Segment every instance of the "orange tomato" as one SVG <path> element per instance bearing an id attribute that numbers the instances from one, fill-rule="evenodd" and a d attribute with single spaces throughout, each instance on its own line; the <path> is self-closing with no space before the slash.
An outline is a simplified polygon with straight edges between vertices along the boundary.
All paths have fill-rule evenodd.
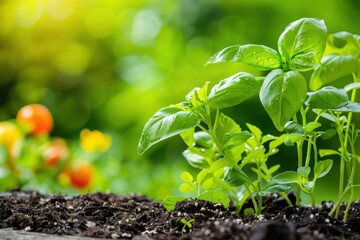
<path id="1" fill-rule="evenodd" d="M 59 161 L 68 157 L 69 151 L 66 143 L 65 140 L 61 139 L 57 139 L 53 141 L 49 147 L 47 147 L 44 153 L 44 157 L 45 165 L 48 167 L 54 167 Z"/>
<path id="2" fill-rule="evenodd" d="M 16 119 L 18 122 L 22 124 L 29 129 L 30 134 L 37 136 L 38 135 L 44 134 L 48 134 L 52 131 L 53 127 L 53 119 L 51 114 L 49 110 L 44 106 L 40 104 L 31 104 L 23 107 L 18 111 Z"/>
<path id="3" fill-rule="evenodd" d="M 93 178 L 94 172 L 93 166 L 89 163 L 85 162 L 77 162 L 73 167 L 68 173 L 70 178 L 70 184 L 74 187 L 79 189 L 83 189 L 89 187 Z"/>

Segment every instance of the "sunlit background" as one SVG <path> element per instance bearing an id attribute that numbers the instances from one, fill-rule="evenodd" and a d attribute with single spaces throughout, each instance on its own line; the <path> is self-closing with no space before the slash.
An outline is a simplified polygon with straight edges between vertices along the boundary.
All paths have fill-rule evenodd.
<path id="1" fill-rule="evenodd" d="M 138 156 L 136 150 L 141 131 L 148 118 L 158 109 L 173 103 L 181 102 L 190 90 L 209 81 L 213 84 L 230 75 L 245 70 L 257 74 L 254 69 L 238 64 L 222 64 L 204 67 L 204 63 L 211 55 L 225 47 L 237 44 L 257 43 L 276 48 L 278 36 L 290 22 L 303 17 L 314 17 L 325 19 L 329 32 L 346 31 L 360 34 L 360 2 L 356 0 L 289 1 L 285 0 L 272 1 L 264 0 L 180 0 L 101 0 L 0 0 L 0 121 L 14 118 L 19 108 L 30 103 L 41 103 L 48 107 L 54 115 L 55 127 L 52 135 L 70 139 L 77 139 L 82 128 L 98 129 L 111 135 L 113 143 L 109 152 L 99 162 L 99 184 L 95 184 L 92 190 L 110 191 L 123 194 L 133 192 L 139 192 L 157 199 L 176 193 L 180 181 L 179 174 L 189 168 L 180 153 L 186 147 L 177 137 L 156 146 L 143 156 Z M 258 101 L 254 99 L 248 103 L 225 111 L 240 123 L 251 122 L 258 125 L 265 131 L 276 133 Z M 291 152 L 277 161 L 285 166 L 296 167 L 296 162 Z M 329 197 L 334 196 L 324 183 L 320 193 L 327 193 Z"/>

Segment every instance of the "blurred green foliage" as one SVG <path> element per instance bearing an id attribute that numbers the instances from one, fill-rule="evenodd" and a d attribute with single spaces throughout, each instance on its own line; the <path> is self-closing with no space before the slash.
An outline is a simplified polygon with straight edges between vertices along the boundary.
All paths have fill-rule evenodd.
<path id="1" fill-rule="evenodd" d="M 55 123 L 54 135 L 67 138 L 77 138 L 81 128 L 100 129 L 111 134 L 114 141 L 111 151 L 102 163 L 100 177 L 108 179 L 106 186 L 97 186 L 101 190 L 108 190 L 120 193 L 139 192 L 158 198 L 173 194 L 180 182 L 179 173 L 188 167 L 180 153 L 185 147 L 176 139 L 169 140 L 153 149 L 145 156 L 140 158 L 136 153 L 136 147 L 144 123 L 159 108 L 181 100 L 186 93 L 208 80 L 213 84 L 230 75 L 243 70 L 256 74 L 256 70 L 240 64 L 213 65 L 204 68 L 203 64 L 211 55 L 227 46 L 238 44 L 256 43 L 276 48 L 276 39 L 289 22 L 304 17 L 315 17 L 324 19 L 330 32 L 347 31 L 360 34 L 360 2 L 355 0 L 286 1 L 248 0 L 178 0 L 106 0 L 102 1 L 88 0 L 0 0 L 0 121 L 14 117 L 19 108 L 26 104 L 37 102 L 46 105 L 54 115 Z M 256 99 L 240 107 L 226 110 L 229 115 L 242 123 L 251 121 L 267 132 L 275 132 L 270 120 Z"/>

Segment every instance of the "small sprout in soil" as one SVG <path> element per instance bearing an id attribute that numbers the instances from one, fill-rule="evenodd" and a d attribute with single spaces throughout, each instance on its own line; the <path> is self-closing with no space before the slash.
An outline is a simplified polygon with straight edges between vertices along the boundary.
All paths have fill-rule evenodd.
<path id="1" fill-rule="evenodd" d="M 183 225 L 182 230 L 183 235 L 185 232 L 186 234 L 187 229 L 186 231 L 186 228 L 191 229 L 193 227 L 192 223 L 196 220 L 194 219 L 186 220 L 185 218 L 181 218 L 181 220 L 180 220 Z"/>
<path id="2" fill-rule="evenodd" d="M 244 211 L 244 215 L 246 216 L 250 215 L 254 215 L 255 213 L 254 209 L 252 208 L 245 208 Z"/>

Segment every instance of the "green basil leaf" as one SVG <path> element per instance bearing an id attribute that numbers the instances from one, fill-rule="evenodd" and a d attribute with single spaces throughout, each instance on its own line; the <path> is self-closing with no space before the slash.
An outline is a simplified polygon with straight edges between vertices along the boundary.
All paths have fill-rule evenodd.
<path id="1" fill-rule="evenodd" d="M 336 88 L 331 86 L 327 86 L 309 94 L 309 97 L 305 104 L 313 108 L 330 110 L 336 112 L 355 112 L 360 113 L 360 105 L 359 103 L 348 100 L 348 96 L 345 90 Z"/>
<path id="2" fill-rule="evenodd" d="M 238 187 L 246 183 L 252 182 L 251 181 L 251 180 L 244 171 L 243 171 L 238 168 L 232 167 L 230 167 L 226 169 L 224 175 L 224 181 L 230 186 L 234 187 Z"/>
<path id="3" fill-rule="evenodd" d="M 208 94 L 208 88 L 210 83 L 209 82 L 205 82 L 204 86 L 200 88 L 198 87 L 196 87 L 189 92 L 185 97 L 186 101 L 193 103 L 194 106 L 194 101 L 202 102 L 200 104 L 205 102 L 207 94 Z"/>
<path id="4" fill-rule="evenodd" d="M 293 121 L 289 121 L 285 124 L 284 129 L 285 132 L 293 135 L 304 136 L 306 135 L 306 133 L 303 128 L 299 123 Z"/>
<path id="5" fill-rule="evenodd" d="M 282 131 L 286 122 L 287 122 L 298 112 L 304 101 L 306 97 L 307 88 L 306 81 L 300 73 L 293 71 L 285 72 L 281 69 L 277 69 L 269 73 L 265 79 L 260 91 L 260 99 L 262 104 L 278 130 Z"/>
<path id="6" fill-rule="evenodd" d="M 210 190 L 206 191 L 199 196 L 198 199 L 203 200 L 209 201 L 215 203 L 220 203 L 226 208 L 230 207 L 229 206 L 230 199 L 229 198 L 225 193 L 224 191 L 218 190 Z"/>
<path id="7" fill-rule="evenodd" d="M 258 127 L 249 123 L 246 123 L 247 128 L 249 129 L 254 138 L 255 138 L 256 142 L 254 147 L 256 147 L 261 141 L 263 132 L 262 134 L 262 131 Z"/>
<path id="8" fill-rule="evenodd" d="M 220 142 L 222 149 L 225 143 L 227 142 L 223 142 L 223 140 L 227 140 L 228 139 L 224 138 L 225 134 L 227 134 L 231 132 L 241 132 L 241 128 L 240 127 L 234 120 L 222 113 L 220 113 L 217 119 L 217 121 L 215 131 L 217 138 Z"/>
<path id="9" fill-rule="evenodd" d="M 317 162 L 314 167 L 314 182 L 317 179 L 322 177 L 326 175 L 331 169 L 333 164 L 333 160 L 329 159 L 327 160 L 325 160 Z"/>
<path id="10" fill-rule="evenodd" d="M 301 174 L 300 176 L 297 172 L 291 171 L 287 171 L 282 173 L 281 173 L 273 177 L 272 182 L 276 183 L 277 184 L 292 184 L 294 183 L 301 184 Z"/>
<path id="11" fill-rule="evenodd" d="M 285 139 L 286 141 L 287 135 L 285 134 L 283 134 L 280 136 L 275 139 L 274 139 L 269 143 L 269 147 L 268 154 L 272 155 L 277 153 L 279 150 L 278 151 L 278 146 L 279 146 L 284 143 Z"/>
<path id="12" fill-rule="evenodd" d="M 233 148 L 241 145 L 244 144 L 251 135 L 249 132 L 244 131 L 235 133 L 234 132 L 226 133 L 224 134 L 222 142 L 223 142 L 223 150 L 225 150 Z"/>
<path id="13" fill-rule="evenodd" d="M 169 138 L 187 130 L 195 127 L 201 122 L 195 114 L 191 112 L 185 111 L 175 106 L 170 106 L 161 109 L 152 116 L 145 125 L 138 145 L 138 153 L 141 154 L 155 144 L 165 139 Z"/>
<path id="14" fill-rule="evenodd" d="M 321 139 L 326 140 L 330 139 L 331 138 L 336 135 L 337 131 L 336 133 L 336 129 L 332 128 L 325 131 L 322 131 L 318 132 L 318 135 Z"/>
<path id="15" fill-rule="evenodd" d="M 343 31 L 337 33 L 329 34 L 327 43 L 326 54 L 331 54 L 348 55 L 352 55 L 356 58 L 358 58 L 360 54 L 360 35 L 353 34 L 348 32 Z"/>
<path id="16" fill-rule="evenodd" d="M 183 155 L 190 165 L 193 167 L 201 169 L 210 167 L 211 163 L 212 163 L 212 159 L 210 155 L 213 152 L 208 150 L 192 147 L 190 147 L 183 152 Z"/>
<path id="17" fill-rule="evenodd" d="M 338 156 L 342 155 L 337 151 L 332 149 L 320 149 L 319 152 L 320 157 L 322 157 L 332 155 L 340 155 Z"/>
<path id="18" fill-rule="evenodd" d="M 186 197 L 178 196 L 168 196 L 170 197 L 165 197 L 163 201 L 163 205 L 166 210 L 170 211 L 174 209 L 177 202 L 179 202 L 187 199 Z"/>
<path id="19" fill-rule="evenodd" d="M 206 64 L 224 62 L 238 62 L 246 64 L 261 70 L 270 70 L 278 68 L 281 66 L 281 63 L 279 55 L 274 49 L 261 45 L 248 44 L 246 45 L 241 45 L 231 46 L 224 49 L 217 53 L 209 59 Z"/>
<path id="20" fill-rule="evenodd" d="M 312 132 L 313 131 L 321 126 L 321 123 L 317 122 L 310 122 L 306 124 L 304 128 L 305 132 L 308 133 Z"/>
<path id="21" fill-rule="evenodd" d="M 276 164 L 278 165 L 275 165 L 271 167 L 270 166 L 269 173 L 271 174 L 275 173 L 280 167 L 280 164 Z"/>
<path id="22" fill-rule="evenodd" d="M 332 54 L 324 57 L 321 62 L 321 65 L 317 66 L 312 74 L 309 85 L 309 88 L 314 91 L 325 85 L 330 83 L 340 78 L 359 71 L 360 67 L 359 61 L 355 57 L 351 55 L 336 55 Z"/>
<path id="23" fill-rule="evenodd" d="M 211 135 L 206 132 L 202 131 L 199 131 L 194 133 L 194 139 L 196 144 L 200 146 L 208 149 L 213 147 L 214 142 L 212 138 Z"/>
<path id="24" fill-rule="evenodd" d="M 311 171 L 311 169 L 308 165 L 307 167 L 303 166 L 305 167 L 298 167 L 297 169 L 297 173 L 301 176 L 307 178 L 308 178 L 309 175 Z"/>
<path id="25" fill-rule="evenodd" d="M 202 121 L 207 121 L 208 119 L 208 115 L 207 110 L 205 104 L 207 98 L 209 85 L 209 82 L 206 82 L 202 88 L 196 88 L 191 91 L 186 97 L 186 99 L 191 105 L 192 112 L 198 116 L 199 116 Z"/>
<path id="26" fill-rule="evenodd" d="M 258 94 L 260 90 L 262 84 L 260 81 L 256 80 L 254 76 L 247 73 L 241 72 L 232 76 L 221 81 L 212 88 L 210 93 L 208 97 L 208 103 L 211 107 L 220 109 L 229 107 L 237 105 L 250 98 Z"/>
<path id="27" fill-rule="evenodd" d="M 180 178 L 186 183 L 192 183 L 193 181 L 193 177 L 189 172 L 185 171 L 181 173 Z"/>
<path id="28" fill-rule="evenodd" d="M 360 113 L 360 103 L 349 101 L 347 103 L 337 108 L 333 109 L 331 109 L 332 111 L 337 112 L 353 112 Z"/>
<path id="29" fill-rule="evenodd" d="M 322 109 L 335 109 L 344 105 L 349 101 L 348 96 L 345 90 L 336 88 L 332 86 L 326 86 L 314 92 L 308 93 L 309 97 L 305 103 L 307 105 L 311 107 L 311 108 Z"/>
<path id="30" fill-rule="evenodd" d="M 292 23 L 288 26 L 286 28 L 279 38 L 278 43 L 278 47 L 280 54 L 282 58 L 282 62 L 286 65 L 285 69 L 295 70 L 300 71 L 305 71 L 313 69 L 315 65 L 319 64 L 326 46 L 327 29 L 323 20 L 316 19 L 312 18 L 302 18 Z"/>

